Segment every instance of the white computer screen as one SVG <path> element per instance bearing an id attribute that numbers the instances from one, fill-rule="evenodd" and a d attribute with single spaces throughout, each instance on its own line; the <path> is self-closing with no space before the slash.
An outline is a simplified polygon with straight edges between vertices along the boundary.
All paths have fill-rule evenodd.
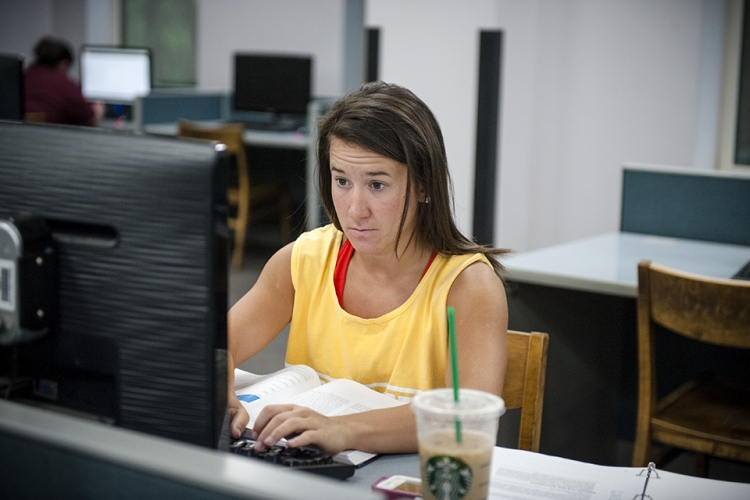
<path id="1" fill-rule="evenodd" d="M 130 102 L 141 96 L 147 95 L 150 91 L 151 83 L 150 52 L 145 49 L 124 49 L 93 47 L 84 47 L 80 57 L 81 76 L 80 80 L 82 92 L 86 99 L 113 102 Z"/>

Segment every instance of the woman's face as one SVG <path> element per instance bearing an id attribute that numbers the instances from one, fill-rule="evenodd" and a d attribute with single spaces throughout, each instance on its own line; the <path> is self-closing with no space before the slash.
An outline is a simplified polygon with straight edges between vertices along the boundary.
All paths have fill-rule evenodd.
<path id="1" fill-rule="evenodd" d="M 333 136 L 330 145 L 330 167 L 332 178 L 332 196 L 335 210 L 344 233 L 356 251 L 368 254 L 393 254 L 406 196 L 408 174 L 406 165 L 355 145 L 349 144 Z M 398 253 L 401 253 L 413 230 L 418 197 L 412 193 Z"/>

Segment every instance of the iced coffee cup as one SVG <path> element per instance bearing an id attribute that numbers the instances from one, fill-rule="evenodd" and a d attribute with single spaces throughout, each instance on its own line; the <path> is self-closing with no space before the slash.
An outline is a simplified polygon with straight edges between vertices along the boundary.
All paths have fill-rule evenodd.
<path id="1" fill-rule="evenodd" d="M 460 389 L 458 402 L 454 402 L 454 389 L 435 389 L 418 394 L 412 401 L 412 407 L 416 415 L 422 482 L 422 495 L 424 500 L 483 500 L 488 498 L 490 481 L 492 455 L 496 440 L 499 418 L 505 411 L 504 401 L 494 394 L 470 389 Z"/>

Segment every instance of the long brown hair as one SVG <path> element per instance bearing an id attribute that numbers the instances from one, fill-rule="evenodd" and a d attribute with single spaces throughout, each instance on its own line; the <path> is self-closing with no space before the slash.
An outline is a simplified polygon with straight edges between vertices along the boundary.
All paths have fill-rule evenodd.
<path id="1" fill-rule="evenodd" d="M 405 87 L 381 82 L 364 83 L 358 90 L 343 97 L 319 120 L 317 153 L 319 170 L 319 189 L 326 213 L 337 229 L 342 229 L 333 204 L 332 191 L 332 175 L 330 169 L 330 146 L 332 136 L 406 165 L 408 173 L 406 197 L 396 243 L 397 251 L 405 222 L 413 186 L 424 191 L 427 203 L 419 203 L 414 234 L 409 235 L 409 244 L 415 236 L 422 243 L 446 255 L 481 253 L 486 255 L 498 273 L 503 269 L 496 256 L 506 253 L 507 249 L 483 247 L 466 237 L 458 230 L 453 217 L 454 207 L 453 192 L 442 133 L 435 117 L 423 101 Z"/>

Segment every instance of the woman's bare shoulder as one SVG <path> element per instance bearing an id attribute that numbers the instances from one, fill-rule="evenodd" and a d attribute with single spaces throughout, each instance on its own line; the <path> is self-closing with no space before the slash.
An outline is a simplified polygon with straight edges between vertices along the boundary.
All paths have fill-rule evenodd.
<path id="1" fill-rule="evenodd" d="M 449 293 L 448 303 L 459 301 L 469 303 L 476 301 L 478 303 L 485 303 L 488 301 L 505 300 L 505 289 L 502 281 L 489 264 L 483 261 L 478 261 L 471 264 L 461 271 L 454 282 Z"/>
<path id="2" fill-rule="evenodd" d="M 274 283 L 278 283 L 280 280 L 287 281 L 291 284 L 291 268 L 292 256 L 294 245 L 294 241 L 284 246 L 273 254 L 264 266 L 258 281 L 261 283 L 264 281 L 269 280 Z"/>

